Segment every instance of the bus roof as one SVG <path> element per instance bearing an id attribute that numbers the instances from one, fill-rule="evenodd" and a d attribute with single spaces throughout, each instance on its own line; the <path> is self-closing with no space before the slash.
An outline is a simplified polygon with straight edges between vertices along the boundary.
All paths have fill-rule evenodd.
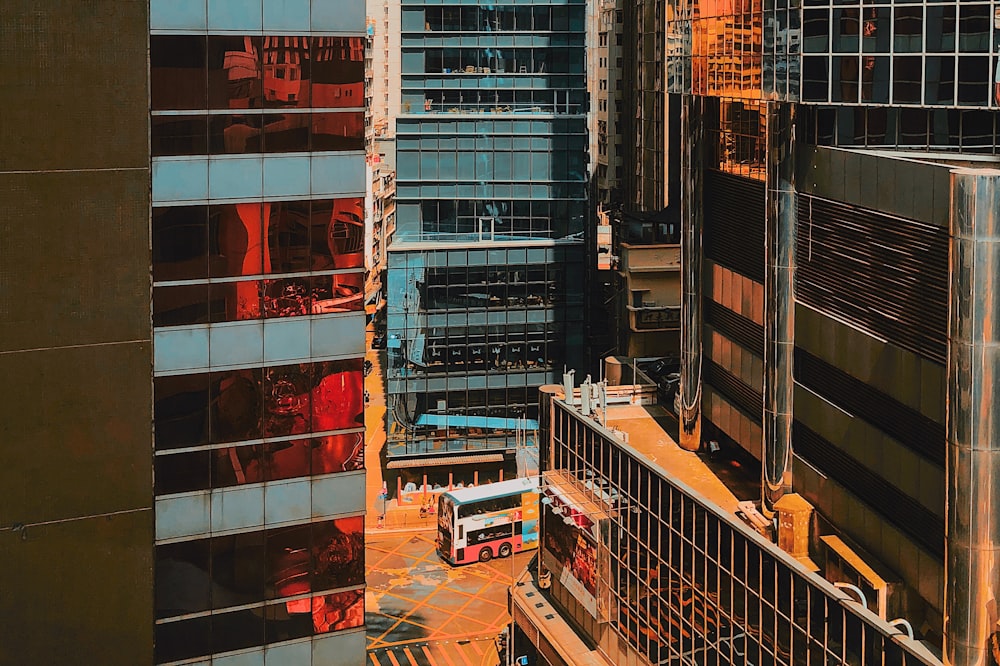
<path id="1" fill-rule="evenodd" d="M 482 500 L 490 498 L 539 491 L 538 476 L 531 476 L 465 488 L 454 489 L 443 494 L 449 497 L 457 504 L 463 504 Z"/>

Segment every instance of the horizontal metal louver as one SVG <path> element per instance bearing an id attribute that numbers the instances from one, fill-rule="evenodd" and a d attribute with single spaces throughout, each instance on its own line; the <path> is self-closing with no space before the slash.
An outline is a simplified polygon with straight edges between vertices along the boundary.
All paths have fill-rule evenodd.
<path id="1" fill-rule="evenodd" d="M 764 336 L 763 327 L 755 322 L 706 297 L 703 300 L 703 309 L 705 322 L 719 332 L 757 356 L 763 359 L 764 343 Z"/>
<path id="2" fill-rule="evenodd" d="M 796 382 L 847 412 L 856 415 L 869 424 L 892 437 L 925 459 L 943 469 L 945 464 L 946 434 L 945 427 L 875 388 L 800 348 L 795 348 L 794 373 Z"/>
<path id="3" fill-rule="evenodd" d="M 747 385 L 720 365 L 706 357 L 702 360 L 703 377 L 704 381 L 735 406 L 745 413 L 745 415 L 755 423 L 762 424 L 763 398 L 761 392 Z"/>
<path id="4" fill-rule="evenodd" d="M 765 188 L 762 182 L 707 169 L 704 174 L 704 214 L 703 245 L 705 257 L 750 279 L 763 283 L 764 279 L 765 226 Z"/>
<path id="5" fill-rule="evenodd" d="M 944 521 L 912 498 L 847 454 L 830 442 L 798 421 L 793 422 L 793 450 L 795 454 L 850 491 L 870 508 L 937 557 L 944 557 Z"/>
<path id="6" fill-rule="evenodd" d="M 946 362 L 948 277 L 948 232 L 944 228 L 834 201 L 800 194 L 797 209 L 796 299 L 801 302 L 852 324 L 876 336 L 942 365 Z"/>

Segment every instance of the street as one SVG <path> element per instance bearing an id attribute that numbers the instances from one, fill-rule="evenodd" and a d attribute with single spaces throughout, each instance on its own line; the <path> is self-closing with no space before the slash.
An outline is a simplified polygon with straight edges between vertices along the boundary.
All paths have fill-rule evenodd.
<path id="1" fill-rule="evenodd" d="M 427 530 L 418 532 L 368 533 L 366 547 L 367 577 L 366 617 L 369 660 L 376 666 L 497 666 L 498 659 L 493 639 L 508 624 L 507 593 L 513 574 L 520 573 L 531 558 L 531 553 L 520 553 L 511 558 L 453 568 L 441 561 L 435 551 L 435 531 Z"/>

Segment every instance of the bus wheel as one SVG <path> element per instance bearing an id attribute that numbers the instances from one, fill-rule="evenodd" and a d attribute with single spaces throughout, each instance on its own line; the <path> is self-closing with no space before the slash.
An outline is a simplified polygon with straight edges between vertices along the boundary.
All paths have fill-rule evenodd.
<path id="1" fill-rule="evenodd" d="M 493 556 L 491 549 L 488 547 L 484 547 L 479 553 L 479 561 L 484 563 L 490 561 Z"/>
<path id="2" fill-rule="evenodd" d="M 504 543 L 499 546 L 498 553 L 498 557 L 505 558 L 511 555 L 512 549 L 511 545 L 508 543 Z"/>

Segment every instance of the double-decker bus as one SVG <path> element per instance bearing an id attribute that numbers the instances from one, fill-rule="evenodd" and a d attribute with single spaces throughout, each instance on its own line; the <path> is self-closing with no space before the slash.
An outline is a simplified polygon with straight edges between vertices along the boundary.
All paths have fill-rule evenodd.
<path id="1" fill-rule="evenodd" d="M 454 490 L 442 494 L 439 499 L 437 548 L 442 558 L 451 564 L 464 564 L 476 561 L 486 562 L 495 557 L 508 557 L 513 553 L 538 547 L 539 527 L 539 494 L 538 477 L 528 477 Z"/>

